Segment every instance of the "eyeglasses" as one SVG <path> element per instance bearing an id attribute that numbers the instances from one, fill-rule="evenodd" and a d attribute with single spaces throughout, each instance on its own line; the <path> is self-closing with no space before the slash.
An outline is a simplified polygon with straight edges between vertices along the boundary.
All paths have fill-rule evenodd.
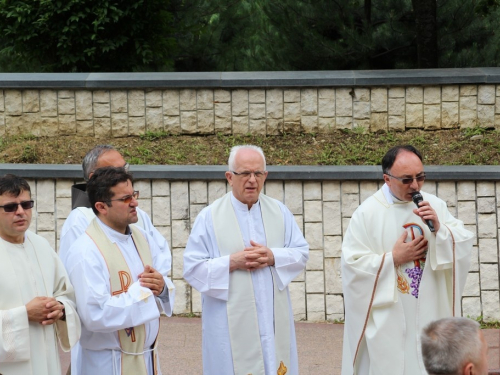
<path id="1" fill-rule="evenodd" d="M 237 176 L 241 176 L 243 178 L 248 178 L 253 174 L 257 180 L 258 179 L 261 178 L 265 176 L 265 172 L 261 171 L 257 171 L 253 172 L 247 171 L 239 172 L 231 171 L 231 173 Z"/>
<path id="2" fill-rule="evenodd" d="M 19 203 L 10 203 L 6 205 L 2 206 L 0 206 L 0 208 L 3 208 L 5 212 L 9 212 L 8 213 L 17 211 L 19 205 L 24 209 L 22 210 L 27 210 L 33 208 L 34 206 L 34 201 L 32 200 L 28 201 L 26 201 Z"/>
<path id="3" fill-rule="evenodd" d="M 130 166 L 130 165 L 128 162 L 124 164 L 123 168 L 128 174 Z"/>
<path id="4" fill-rule="evenodd" d="M 415 179 L 417 182 L 421 182 L 425 180 L 426 176 L 427 175 L 423 174 L 413 178 L 402 178 L 394 176 L 388 173 L 385 173 L 385 174 L 402 182 L 402 184 L 408 185 L 412 183 Z"/>
<path id="5" fill-rule="evenodd" d="M 121 198 L 114 199 L 110 199 L 110 201 L 121 201 L 126 204 L 128 204 L 133 200 L 131 199 L 136 199 L 136 201 L 139 197 L 139 191 L 134 191 L 132 195 L 127 195 Z"/>

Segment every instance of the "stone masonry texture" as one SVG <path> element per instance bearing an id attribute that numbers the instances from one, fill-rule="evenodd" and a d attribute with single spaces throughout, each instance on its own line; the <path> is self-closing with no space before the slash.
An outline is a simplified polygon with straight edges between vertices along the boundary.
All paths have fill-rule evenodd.
<path id="1" fill-rule="evenodd" d="M 315 321 L 343 320 L 342 276 L 340 270 L 341 247 L 343 236 L 354 211 L 360 203 L 381 187 L 382 182 L 366 181 L 290 181 L 272 180 L 267 182 L 264 191 L 269 195 L 285 203 L 292 213 L 310 245 L 310 259 L 306 268 L 290 285 L 290 293 L 296 320 Z M 472 253 L 471 266 L 462 301 L 462 316 L 481 317 L 488 321 L 500 321 L 499 238 L 500 228 L 499 212 L 500 202 L 500 182 L 452 181 L 426 181 L 423 191 L 435 193 L 447 202 L 449 209 L 477 236 Z M 177 288 L 175 313 L 199 314 L 201 309 L 200 296 L 182 279 L 183 253 L 190 232 L 197 215 L 203 208 L 230 190 L 230 186 L 223 180 L 203 181 L 172 181 L 164 179 L 142 179 L 135 182 L 135 187 L 141 191 L 140 207 L 149 213 L 154 224 L 168 241 L 172 254 L 172 267 L 171 276 Z M 61 228 L 71 209 L 71 186 L 75 181 L 64 179 L 29 179 L 36 204 L 31 229 L 46 238 L 54 247 L 58 248 Z M 203 100 L 206 108 L 208 93 L 197 94 L 183 93 L 188 97 Z M 253 91 L 249 97 L 252 102 L 263 101 L 263 92 Z M 427 93 L 411 93 L 412 100 L 425 100 Z M 289 93 L 284 100 L 296 100 L 303 92 L 293 96 Z M 243 96 L 243 100 L 248 101 L 246 91 Z M 161 103 L 160 98 L 155 98 L 155 103 Z M 430 100 L 435 100 L 431 91 Z M 111 102 L 117 97 L 111 95 Z M 466 93 L 476 93 L 469 89 Z"/>
<path id="2" fill-rule="evenodd" d="M 117 137 L 143 134 L 147 132 L 165 132 L 173 134 L 258 134 L 277 135 L 285 131 L 295 133 L 327 133 L 337 129 L 351 129 L 362 127 L 367 131 L 378 132 L 416 128 L 427 130 L 473 127 L 500 128 L 500 85 L 488 84 L 469 84 L 463 85 L 388 87 L 334 87 L 293 89 L 281 88 L 251 89 L 237 88 L 223 90 L 210 88 L 168 89 L 141 89 L 137 88 L 104 90 L 80 89 L 75 90 L 39 89 L 0 89 L 0 134 L 45 136 L 76 135 L 100 137 L 110 135 Z"/>

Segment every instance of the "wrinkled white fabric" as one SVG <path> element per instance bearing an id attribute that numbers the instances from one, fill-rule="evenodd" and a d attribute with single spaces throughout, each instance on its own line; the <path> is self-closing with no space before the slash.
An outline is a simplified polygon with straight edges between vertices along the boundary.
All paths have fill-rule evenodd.
<path id="1" fill-rule="evenodd" d="M 118 245 L 131 272 L 132 283 L 127 292 L 111 297 L 109 281 L 109 272 L 104 259 L 92 239 L 85 233 L 77 239 L 68 252 L 66 263 L 68 273 L 73 283 L 77 285 L 75 289 L 78 310 L 82 321 L 81 352 L 81 362 L 76 374 L 89 375 L 121 374 L 121 356 L 117 330 L 145 324 L 146 334 L 145 351 L 151 349 L 159 329 L 159 317 L 162 310 L 171 317 L 174 300 L 174 287 L 168 276 L 171 265 L 170 251 L 160 250 L 151 236 L 142 230 L 150 246 L 153 262 L 152 266 L 163 275 L 165 282 L 164 292 L 158 297 L 150 296 L 146 304 L 141 298 L 150 290 L 139 286 L 138 275 L 143 272 L 144 267 L 130 234 L 125 235 L 115 231 L 107 226 L 98 219 L 98 223 L 110 240 Z M 151 352 L 144 354 L 149 373 L 152 374 L 152 361 Z"/>
<path id="2" fill-rule="evenodd" d="M 228 298 L 229 282 L 229 256 L 220 256 L 214 231 L 210 206 L 207 206 L 197 217 L 188 241 L 184 255 L 184 278 L 196 289 L 202 293 L 203 357 L 204 375 L 234 374 L 228 327 L 226 302 Z M 282 248 L 271 248 L 275 258 L 275 268 L 280 290 L 287 288 L 290 282 L 304 269 L 308 256 L 309 247 L 291 213 L 282 203 L 278 202 L 284 218 L 285 228 L 285 242 Z M 276 374 L 274 332 L 273 289 L 271 270 L 267 267 L 252 272 L 252 277 L 266 374 Z M 246 204 L 240 203 L 231 193 L 231 198 L 245 246 L 250 247 L 250 240 L 266 245 L 266 241 L 260 206 L 258 202 L 249 210 Z M 290 341 L 291 365 L 286 374 L 294 375 L 298 373 L 298 362 L 294 327 L 291 323 Z M 290 308 L 290 321 L 293 322 L 293 314 Z"/>
<path id="3" fill-rule="evenodd" d="M 433 320 L 453 316 L 453 310 L 458 317 L 461 313 L 461 298 L 470 263 L 470 257 L 474 235 L 463 227 L 463 223 L 450 214 L 445 202 L 433 195 L 420 192 L 436 212 L 441 224 L 439 231 L 433 234 L 419 217 L 413 213 L 414 202 L 398 202 L 393 200 L 386 186 L 369 198 L 354 212 L 346 232 L 342 246 L 342 280 L 345 308 L 345 322 L 342 369 L 342 375 L 364 375 L 403 375 L 426 374 L 420 351 L 420 333 L 423 327 Z M 401 293 L 398 289 L 398 275 L 392 259 L 392 248 L 405 229 L 408 233 L 409 241 L 413 231 L 422 232 L 428 241 L 428 250 L 418 292 L 418 299 L 410 293 Z M 353 370 L 354 357 L 362 334 L 372 295 L 373 301 L 363 338 L 360 343 L 355 369 Z M 455 242 L 455 306 L 453 306 L 453 244 L 450 230 L 453 234 Z M 409 268 L 408 264 L 401 269 Z M 373 295 L 376 280 L 376 290 Z"/>
<path id="4" fill-rule="evenodd" d="M 78 238 L 84 233 L 91 221 L 95 216 L 91 208 L 85 207 L 74 208 L 65 221 L 61 230 L 59 249 L 59 256 L 66 267 L 69 249 Z M 146 231 L 154 240 L 160 250 L 170 253 L 170 249 L 166 240 L 153 225 L 150 218 L 144 211 L 137 207 L 136 209 L 138 216 L 138 223 L 134 224 Z M 80 357 L 81 348 L 78 342 L 71 350 L 71 370 L 73 374 L 78 374 L 78 369 L 81 365 L 81 355 Z"/>
<path id="5" fill-rule="evenodd" d="M 61 373 L 57 341 L 59 341 L 63 350 L 68 351 L 78 340 L 80 336 L 80 321 L 76 312 L 74 291 L 63 265 L 55 252 L 45 239 L 27 230 L 23 244 L 13 244 L 0 238 L 0 288 L 1 292 L 0 305 L 0 373 L 7 375 L 52 375 Z M 54 324 L 45 326 L 38 323 L 28 321 L 26 306 L 34 297 L 53 297 L 65 305 L 66 321 L 59 320 Z"/>

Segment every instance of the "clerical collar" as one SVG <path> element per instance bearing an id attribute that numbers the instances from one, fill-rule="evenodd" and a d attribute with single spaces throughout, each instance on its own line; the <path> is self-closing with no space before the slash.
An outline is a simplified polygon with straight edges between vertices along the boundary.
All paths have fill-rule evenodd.
<path id="1" fill-rule="evenodd" d="M 409 201 L 405 201 L 401 200 L 394 195 L 387 184 L 384 184 L 382 188 L 382 192 L 383 192 L 386 199 L 389 204 L 403 204 L 412 203 Z"/>
<path id="2" fill-rule="evenodd" d="M 127 241 L 130 237 L 131 235 L 131 231 L 129 226 L 127 229 L 127 234 L 124 234 L 117 231 L 107 225 L 101 220 L 97 217 L 96 217 L 98 223 L 101 227 L 111 242 L 120 242 Z"/>
<path id="3" fill-rule="evenodd" d="M 249 211 L 253 209 L 253 207 L 254 207 L 260 204 L 260 201 L 255 202 L 249 210 L 247 204 L 240 201 L 235 197 L 234 196 L 232 192 L 231 193 L 231 200 L 234 208 L 240 211 L 248 212 Z"/>
<path id="4" fill-rule="evenodd" d="M 390 189 L 389 187 L 389 191 L 392 196 L 393 200 L 397 201 L 393 203 L 403 203 L 405 202 L 399 199 L 399 198 L 394 195 Z"/>

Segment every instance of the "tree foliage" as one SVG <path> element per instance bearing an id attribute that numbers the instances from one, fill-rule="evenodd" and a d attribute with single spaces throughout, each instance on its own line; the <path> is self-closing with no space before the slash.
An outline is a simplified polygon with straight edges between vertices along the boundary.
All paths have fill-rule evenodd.
<path id="1" fill-rule="evenodd" d="M 240 71 L 259 70 L 261 66 L 259 60 L 268 49 L 262 36 L 261 28 L 265 26 L 267 19 L 259 5 L 259 1 L 251 0 L 179 0 L 173 11 L 174 18 L 179 21 L 175 24 L 179 31 L 177 37 L 180 53 L 177 55 L 175 69 L 181 71 Z"/>
<path id="2" fill-rule="evenodd" d="M 278 68 L 293 70 L 336 69 L 377 69 L 482 66 L 498 66 L 498 39 L 500 22 L 498 4 L 495 0 L 269 0 L 264 2 L 264 8 L 277 37 L 273 45 L 278 46 L 274 51 Z"/>
<path id="3" fill-rule="evenodd" d="M 121 0 L 104 0 L 97 2 L 85 0 L 0 0 L 0 69 L 14 71 L 166 71 L 249 71 L 431 68 L 487 66 L 500 66 L 500 0 Z"/>
<path id="4" fill-rule="evenodd" d="M 172 65 L 175 41 L 171 36 L 171 17 L 167 10 L 167 2 L 162 0 L 102 0 L 98 1 L 86 0 L 0 0 L 0 51 L 3 61 L 9 61 L 11 68 L 20 67 L 29 70 L 38 68 L 47 71 L 117 71 L 169 69 Z"/>

